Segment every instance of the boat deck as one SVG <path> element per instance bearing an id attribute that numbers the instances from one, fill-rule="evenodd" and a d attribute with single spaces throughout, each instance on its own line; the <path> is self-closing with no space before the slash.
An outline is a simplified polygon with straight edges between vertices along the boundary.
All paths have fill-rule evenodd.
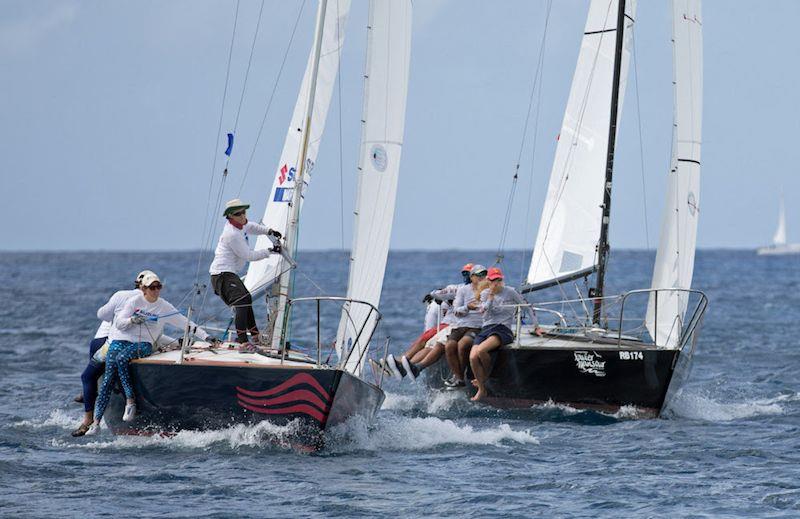
<path id="1" fill-rule="evenodd" d="M 579 329 L 563 331 L 553 327 L 541 327 L 546 333 L 542 336 L 536 336 L 533 332 L 534 327 L 527 325 L 521 328 L 518 341 L 507 346 L 508 349 L 558 349 L 573 350 L 577 347 L 616 351 L 621 350 L 644 350 L 657 351 L 670 349 L 650 343 L 646 343 L 635 337 L 623 335 L 620 341 L 616 333 L 600 329 Z"/>
<path id="2" fill-rule="evenodd" d="M 282 360 L 280 354 L 270 351 L 264 350 L 264 353 L 246 353 L 234 348 L 229 348 L 226 343 L 220 348 L 210 348 L 210 344 L 198 341 L 193 344 L 189 352 L 183 355 L 183 364 L 215 366 L 221 365 L 243 367 L 263 367 L 278 368 L 283 367 L 289 369 L 301 367 L 306 369 L 310 367 L 322 369 L 329 369 L 333 367 L 323 364 L 317 366 L 315 360 L 303 354 L 293 352 L 287 353 L 286 358 Z M 180 364 L 181 350 L 173 350 L 165 352 L 157 353 L 145 358 L 134 360 L 133 362 L 144 364 Z"/>

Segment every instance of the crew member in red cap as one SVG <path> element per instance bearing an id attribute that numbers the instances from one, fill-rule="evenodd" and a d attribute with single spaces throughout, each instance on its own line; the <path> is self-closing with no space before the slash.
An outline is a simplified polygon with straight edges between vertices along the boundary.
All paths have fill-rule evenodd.
<path id="1" fill-rule="evenodd" d="M 281 234 L 263 225 L 248 221 L 246 211 L 250 206 L 238 199 L 227 202 L 223 215 L 227 220 L 215 251 L 215 257 L 209 269 L 213 290 L 227 305 L 234 308 L 235 316 L 234 322 L 236 329 L 238 343 L 245 345 L 247 352 L 256 348 L 248 343 L 248 331 L 254 343 L 259 344 L 259 333 L 252 308 L 252 296 L 245 286 L 238 274 L 248 262 L 262 260 L 275 253 L 280 253 L 280 245 L 275 239 L 273 248 L 258 250 L 251 250 L 248 241 L 248 234 L 273 236 L 280 240 Z"/>
<path id="2" fill-rule="evenodd" d="M 470 272 L 473 263 L 468 263 L 462 266 L 461 273 L 464 283 L 449 285 L 441 289 L 434 290 L 424 296 L 423 303 L 429 303 L 429 308 L 435 304 L 439 313 L 439 319 L 429 322 L 426 315 L 426 330 L 414 340 L 399 360 L 391 354 L 387 356 L 385 366 L 396 380 L 400 380 L 409 373 L 404 366 L 403 358 L 407 363 L 425 349 L 426 344 L 433 338 L 442 334 L 446 334 L 451 324 L 455 321 L 455 317 L 452 313 L 451 304 L 459 288 L 470 283 Z M 441 343 L 445 343 L 447 339 L 446 335 L 441 337 Z M 437 326 L 436 320 L 440 321 Z"/>
<path id="3" fill-rule="evenodd" d="M 486 396 L 485 382 L 491 371 L 491 352 L 514 341 L 514 335 L 511 330 L 517 310 L 521 308 L 515 305 L 528 305 L 525 299 L 513 288 L 505 286 L 503 274 L 499 268 L 493 267 L 488 270 L 487 278 L 491 285 L 480 293 L 480 303 L 472 302 L 471 304 L 483 313 L 483 326 L 475 338 L 473 347 L 469 356 L 470 365 L 475 376 L 471 383 L 478 389 L 472 400 L 479 401 Z M 521 307 L 528 309 L 535 322 L 535 314 L 530 311 L 530 307 Z M 534 331 L 537 335 L 542 333 L 537 326 Z"/>

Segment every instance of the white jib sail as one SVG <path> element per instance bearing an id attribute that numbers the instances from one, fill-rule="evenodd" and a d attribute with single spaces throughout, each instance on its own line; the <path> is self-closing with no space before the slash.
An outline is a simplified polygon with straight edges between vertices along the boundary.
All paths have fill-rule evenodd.
<path id="1" fill-rule="evenodd" d="M 365 301 L 377 307 L 380 299 L 392 228 L 404 130 L 409 71 L 412 16 L 411 0 L 370 0 L 368 45 L 364 91 L 362 138 L 358 171 L 358 185 L 347 297 L 351 299 Z M 344 368 L 359 375 L 365 363 L 358 360 L 366 358 L 369 339 L 376 325 L 376 315 L 366 304 L 344 304 L 337 336 L 337 352 L 341 358 L 348 358 Z"/>
<path id="2" fill-rule="evenodd" d="M 653 289 L 690 289 L 693 274 L 699 206 L 699 192 L 701 149 L 703 70 L 701 0 L 673 0 L 673 53 L 675 121 L 672 163 L 669 174 L 666 201 L 652 283 Z M 646 325 L 656 344 L 668 347 L 678 347 L 689 298 L 688 292 L 661 291 L 651 294 L 646 317 Z"/>
<path id="3" fill-rule="evenodd" d="M 786 244 L 786 233 L 785 210 L 783 197 L 781 197 L 780 202 L 779 217 L 778 226 L 773 237 L 773 241 L 774 245 L 778 246 L 782 246 Z"/>
<path id="4" fill-rule="evenodd" d="M 544 284 L 559 279 L 566 279 L 583 271 L 591 271 L 597 263 L 597 246 L 600 234 L 609 131 L 618 9 L 618 0 L 592 0 L 560 133 L 546 198 L 543 208 L 531 263 L 526 281 L 531 285 Z M 636 0 L 626 2 L 626 19 L 620 81 L 618 122 L 621 117 L 629 60 Z"/>
<path id="5" fill-rule="evenodd" d="M 307 189 L 312 174 L 324 128 L 338 72 L 341 49 L 344 43 L 345 27 L 350 7 L 350 0 L 329 0 L 325 16 L 316 92 L 307 153 L 303 192 Z M 277 169 L 262 220 L 263 224 L 285 235 L 298 166 L 297 162 L 303 141 L 304 119 L 312 71 L 314 52 L 312 47 Z M 278 254 L 266 259 L 250 263 L 244 283 L 251 292 L 257 292 L 266 288 L 280 273 L 282 259 Z M 271 248 L 271 241 L 265 236 L 258 236 L 255 249 Z"/>

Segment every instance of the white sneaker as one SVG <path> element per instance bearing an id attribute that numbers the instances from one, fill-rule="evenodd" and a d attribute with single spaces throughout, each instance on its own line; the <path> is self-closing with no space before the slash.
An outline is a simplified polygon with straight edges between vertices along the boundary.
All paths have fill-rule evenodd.
<path id="1" fill-rule="evenodd" d="M 407 376 L 413 381 L 415 381 L 417 377 L 415 372 L 411 365 L 411 364 L 406 356 L 402 356 L 401 361 L 403 366 L 406 371 Z"/>
<path id="2" fill-rule="evenodd" d="M 397 364 L 397 362 L 391 353 L 386 358 L 386 364 L 395 379 L 399 381 L 402 380 L 403 376 L 399 370 Z"/>
<path id="3" fill-rule="evenodd" d="M 131 404 L 126 404 L 122 420 L 126 422 L 129 422 L 133 420 L 136 414 L 136 407 L 135 403 L 129 403 Z"/>
<path id="4" fill-rule="evenodd" d="M 93 422 L 85 434 L 85 436 L 94 436 L 100 433 L 100 424 L 95 422 Z"/>

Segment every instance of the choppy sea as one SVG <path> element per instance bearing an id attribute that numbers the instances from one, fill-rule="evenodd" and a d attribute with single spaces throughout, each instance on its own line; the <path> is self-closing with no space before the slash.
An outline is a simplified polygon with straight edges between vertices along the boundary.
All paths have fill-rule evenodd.
<path id="1" fill-rule="evenodd" d="M 81 417 L 82 407 L 71 400 L 80 390 L 80 376 L 96 326 L 95 311 L 116 289 L 127 288 L 138 271 L 147 268 L 157 271 L 166 285 L 162 297 L 186 308 L 197 268 L 197 253 L 0 253 L 0 498 L 0 517 L 142 516 L 203 517 L 503 516 L 668 517 L 800 517 L 800 348 L 797 331 L 800 318 L 800 257 L 757 257 L 753 251 L 699 251 L 694 285 L 708 294 L 711 303 L 700 335 L 691 376 L 672 408 L 661 419 L 637 419 L 630 409 L 610 415 L 549 404 L 514 413 L 473 405 L 458 393 L 430 394 L 419 384 L 386 382 L 387 399 L 374 424 L 354 422 L 330 432 L 325 450 L 312 454 L 295 452 L 285 440 L 292 428 L 262 425 L 203 432 L 182 432 L 172 437 L 114 437 L 107 431 L 95 438 L 72 438 L 69 434 Z M 421 331 L 424 309 L 420 301 L 425 291 L 458 280 L 458 268 L 467 261 L 494 262 L 490 252 L 394 252 L 390 257 L 381 308 L 385 316 L 375 338 L 391 337 L 390 350 L 398 353 Z M 296 277 L 299 292 L 341 294 L 346 286 L 346 253 L 338 251 L 302 253 Z M 618 291 L 646 286 L 652 268 L 653 252 L 615 251 L 608 280 Z M 520 280 L 524 252 L 509 252 L 503 264 L 510 281 Z M 211 295 L 204 307 L 205 315 L 226 320 L 226 311 Z"/>

